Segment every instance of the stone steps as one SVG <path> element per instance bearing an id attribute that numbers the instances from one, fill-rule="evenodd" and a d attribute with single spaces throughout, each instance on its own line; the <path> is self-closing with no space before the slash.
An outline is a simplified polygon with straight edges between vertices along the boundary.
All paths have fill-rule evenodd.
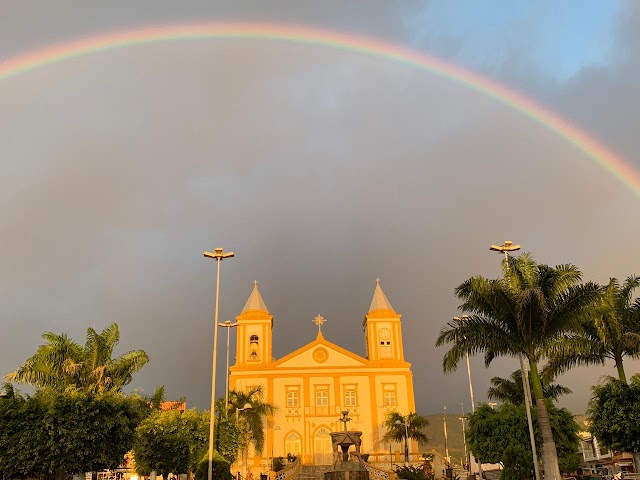
<path id="1" fill-rule="evenodd" d="M 295 478 L 297 480 L 324 480 L 324 473 L 330 471 L 333 467 L 330 465 L 303 465 L 299 473 Z"/>

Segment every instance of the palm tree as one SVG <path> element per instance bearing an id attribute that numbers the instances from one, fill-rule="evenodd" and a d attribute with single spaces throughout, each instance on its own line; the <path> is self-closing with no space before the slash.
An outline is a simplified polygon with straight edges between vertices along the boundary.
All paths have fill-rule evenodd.
<path id="1" fill-rule="evenodd" d="M 405 453 L 408 457 L 408 439 L 414 440 L 421 444 L 426 444 L 428 440 L 427 436 L 420 430 L 430 425 L 428 419 L 421 415 L 411 412 L 404 416 L 397 412 L 393 411 L 388 413 L 383 424 L 386 430 L 383 440 L 387 442 L 402 442 L 404 439 L 405 449 Z"/>
<path id="2" fill-rule="evenodd" d="M 461 310 L 472 313 L 465 322 L 449 322 L 440 332 L 435 345 L 453 344 L 442 360 L 445 373 L 453 371 L 466 352 L 475 353 L 483 352 L 487 367 L 497 356 L 524 356 L 529 362 L 540 431 L 542 440 L 545 479 L 550 480 L 560 480 L 555 442 L 553 437 L 538 368 L 538 364 L 549 344 L 573 328 L 589 313 L 600 294 L 600 287 L 592 282 L 581 284 L 581 272 L 573 265 L 561 265 L 554 267 L 536 263 L 529 253 L 515 257 L 507 257 L 503 262 L 504 279 L 489 279 L 479 276 L 470 278 L 456 288 L 455 293 L 462 301 Z"/>
<path id="3" fill-rule="evenodd" d="M 510 374 L 510 378 L 494 377 L 490 380 L 492 385 L 488 391 L 488 398 L 491 400 L 497 400 L 511 403 L 515 405 L 523 404 L 525 400 L 523 390 L 522 373 L 519 369 Z M 544 397 L 556 401 L 560 395 L 573 393 L 570 389 L 558 384 L 551 384 L 543 383 L 542 386 Z M 533 386 L 531 382 L 531 375 L 529 375 L 530 387 L 533 391 Z"/>
<path id="4" fill-rule="evenodd" d="M 608 285 L 604 288 L 602 298 L 594 312 L 593 316 L 581 322 L 581 328 L 566 337 L 558 339 L 548 347 L 549 364 L 545 368 L 543 374 L 544 378 L 562 373 L 576 366 L 599 364 L 604 365 L 607 359 L 613 360 L 620 380 L 627 384 L 623 363 L 625 355 L 636 359 L 640 353 L 640 298 L 633 299 L 633 292 L 640 284 L 640 277 L 630 275 L 621 286 L 616 278 L 611 278 Z"/>
<path id="5" fill-rule="evenodd" d="M 117 324 L 113 323 L 98 334 L 92 327 L 88 329 L 84 347 L 72 340 L 65 334 L 56 334 L 48 332 L 41 336 L 47 342 L 38 347 L 34 355 L 28 359 L 15 371 L 5 376 L 8 381 L 32 385 L 39 389 L 50 389 L 57 392 L 63 392 L 67 390 L 79 390 L 91 393 L 103 393 L 109 391 L 119 391 L 132 380 L 132 376 L 148 362 L 148 355 L 142 350 L 128 352 L 115 359 L 112 358 L 113 350 L 119 341 L 119 330 Z"/>
<path id="6" fill-rule="evenodd" d="M 235 390 L 229 391 L 229 414 L 238 414 L 241 429 L 245 432 L 245 448 L 250 442 L 254 443 L 255 451 L 261 453 L 265 445 L 264 420 L 275 413 L 277 409 L 275 405 L 265 402 L 262 386 L 250 387 L 246 392 Z M 252 408 L 245 408 L 248 404 Z"/>

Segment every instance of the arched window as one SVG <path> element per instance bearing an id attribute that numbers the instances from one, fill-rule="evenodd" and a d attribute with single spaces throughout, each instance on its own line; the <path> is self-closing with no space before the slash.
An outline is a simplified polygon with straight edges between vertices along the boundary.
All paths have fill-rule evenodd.
<path id="1" fill-rule="evenodd" d="M 259 338 L 256 334 L 250 336 L 250 345 L 249 352 L 250 356 L 253 360 L 258 358 L 258 354 Z"/>
<path id="2" fill-rule="evenodd" d="M 320 427 L 316 432 L 314 436 L 314 464 L 319 465 L 331 465 L 333 456 L 331 439 L 329 435 L 329 430 L 324 427 Z"/>
<path id="3" fill-rule="evenodd" d="M 286 454 L 299 455 L 301 451 L 301 440 L 299 435 L 295 432 L 291 432 L 285 439 L 285 450 Z"/>

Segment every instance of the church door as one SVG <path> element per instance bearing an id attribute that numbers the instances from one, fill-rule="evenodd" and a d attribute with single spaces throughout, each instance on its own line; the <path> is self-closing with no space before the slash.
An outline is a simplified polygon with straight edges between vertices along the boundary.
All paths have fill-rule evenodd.
<path id="1" fill-rule="evenodd" d="M 321 428 L 316 433 L 314 437 L 314 464 L 319 465 L 331 465 L 333 458 L 331 439 L 329 435 L 329 431 L 325 428 Z"/>

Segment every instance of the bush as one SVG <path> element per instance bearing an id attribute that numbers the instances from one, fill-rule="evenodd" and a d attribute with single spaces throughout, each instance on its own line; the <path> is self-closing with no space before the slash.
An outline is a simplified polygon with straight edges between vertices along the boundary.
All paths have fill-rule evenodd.
<path id="1" fill-rule="evenodd" d="M 432 480 L 434 477 L 433 473 L 429 474 L 421 467 L 409 466 L 400 466 L 396 468 L 395 472 L 398 478 L 406 480 Z"/>
<path id="2" fill-rule="evenodd" d="M 212 462 L 213 470 L 213 477 L 217 480 L 231 480 L 232 476 L 230 469 L 231 464 L 222 457 L 219 453 L 214 451 Z M 195 480 L 208 480 L 208 452 L 199 463 L 195 473 Z"/>
<path id="3" fill-rule="evenodd" d="M 510 445 L 505 450 L 501 459 L 504 466 L 500 476 L 501 480 L 523 480 L 529 476 L 533 468 L 533 463 L 531 451 L 525 449 L 518 445 Z"/>
<path id="4" fill-rule="evenodd" d="M 272 461 L 272 467 L 273 471 L 278 472 L 284 469 L 285 468 L 284 459 L 283 457 L 274 457 Z"/>

